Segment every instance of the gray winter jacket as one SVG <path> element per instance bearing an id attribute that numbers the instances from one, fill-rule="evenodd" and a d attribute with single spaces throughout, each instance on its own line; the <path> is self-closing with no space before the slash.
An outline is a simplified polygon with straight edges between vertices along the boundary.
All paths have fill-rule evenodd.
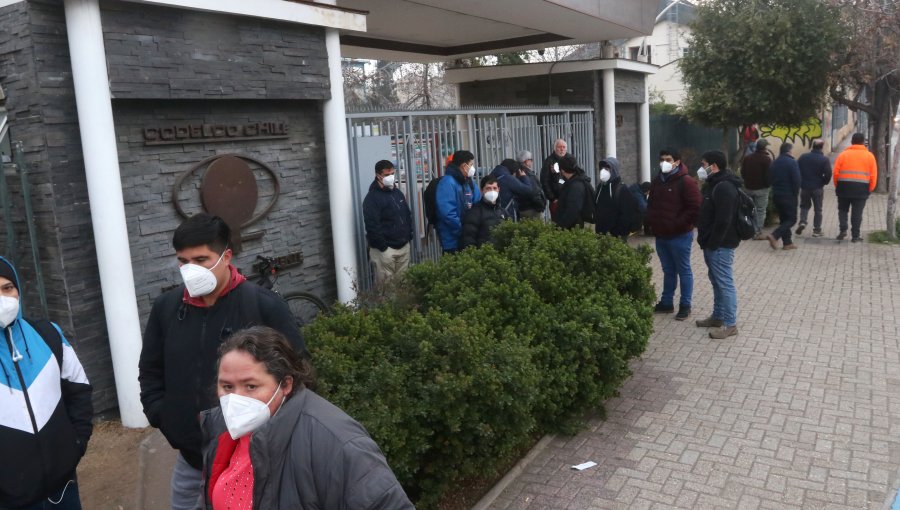
<path id="1" fill-rule="evenodd" d="M 361 425 L 337 407 L 310 390 L 301 389 L 285 402 L 275 415 L 252 435 L 250 445 L 251 462 L 253 469 L 253 509 L 289 510 L 414 509 L 378 447 Z M 201 413 L 201 424 L 204 435 L 203 457 L 204 461 L 203 478 L 204 508 L 212 508 L 208 486 L 210 473 L 214 471 L 214 462 L 227 463 L 228 459 L 215 459 L 219 445 L 234 444 L 227 429 L 219 407 Z"/>

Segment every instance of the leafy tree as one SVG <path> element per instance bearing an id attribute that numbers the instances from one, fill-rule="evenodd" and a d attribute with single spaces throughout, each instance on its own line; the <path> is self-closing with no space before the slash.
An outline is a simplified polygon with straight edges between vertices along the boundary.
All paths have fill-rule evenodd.
<path id="1" fill-rule="evenodd" d="M 789 125 L 801 124 L 811 117 L 817 116 L 827 97 L 829 77 L 837 67 L 835 56 L 842 53 L 846 39 L 840 10 L 822 0 L 711 0 L 696 6 L 695 17 L 690 24 L 693 34 L 691 50 L 679 63 L 687 88 L 685 110 L 689 117 L 702 124 L 723 129 L 723 147 L 736 126 L 751 123 Z"/>
<path id="2" fill-rule="evenodd" d="M 893 173 L 887 211 L 887 231 L 892 234 L 896 203 L 897 160 L 890 162 L 891 123 L 900 100 L 900 0 L 831 0 L 843 11 L 850 39 L 848 51 L 841 55 L 838 61 L 840 66 L 832 82 L 831 95 L 834 100 L 869 115 L 871 130 L 869 148 L 875 155 L 879 170 L 878 190 L 885 191 L 887 177 Z"/>

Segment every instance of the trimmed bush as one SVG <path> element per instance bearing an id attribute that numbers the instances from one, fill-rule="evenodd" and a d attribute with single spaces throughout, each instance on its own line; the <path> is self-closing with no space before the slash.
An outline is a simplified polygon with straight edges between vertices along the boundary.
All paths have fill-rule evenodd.
<path id="1" fill-rule="evenodd" d="M 361 309 L 341 308 L 317 321 L 305 331 L 319 376 L 320 392 L 366 426 L 385 453 L 399 480 L 420 508 L 432 508 L 447 489 L 460 479 L 491 474 L 538 434 L 550 431 L 574 431 L 585 413 L 599 409 L 630 374 L 627 361 L 643 352 L 651 330 L 654 293 L 650 282 L 649 249 L 634 250 L 617 239 L 582 230 L 563 231 L 539 222 L 504 223 L 495 230 L 497 245 L 481 247 L 412 267 L 387 301 Z"/>

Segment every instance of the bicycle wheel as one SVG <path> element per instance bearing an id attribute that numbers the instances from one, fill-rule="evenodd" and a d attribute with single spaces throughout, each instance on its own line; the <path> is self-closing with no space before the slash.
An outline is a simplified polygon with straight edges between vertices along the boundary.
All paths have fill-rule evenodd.
<path id="1" fill-rule="evenodd" d="M 301 292 L 291 292 L 284 295 L 283 298 L 287 303 L 298 324 L 302 327 L 312 322 L 320 313 L 328 311 L 328 306 L 319 298 L 311 293 Z"/>

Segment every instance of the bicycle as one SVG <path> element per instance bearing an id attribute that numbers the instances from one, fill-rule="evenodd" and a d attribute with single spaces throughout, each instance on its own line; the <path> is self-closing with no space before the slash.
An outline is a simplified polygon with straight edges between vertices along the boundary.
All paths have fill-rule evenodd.
<path id="1" fill-rule="evenodd" d="M 252 267 L 257 276 L 254 283 L 273 291 L 283 299 L 288 305 L 299 326 L 302 327 L 312 322 L 321 313 L 326 312 L 330 309 L 327 304 L 314 294 L 300 291 L 290 291 L 283 294 L 278 291 L 277 282 L 281 268 L 276 258 L 258 255 L 256 264 L 255 262 Z"/>

